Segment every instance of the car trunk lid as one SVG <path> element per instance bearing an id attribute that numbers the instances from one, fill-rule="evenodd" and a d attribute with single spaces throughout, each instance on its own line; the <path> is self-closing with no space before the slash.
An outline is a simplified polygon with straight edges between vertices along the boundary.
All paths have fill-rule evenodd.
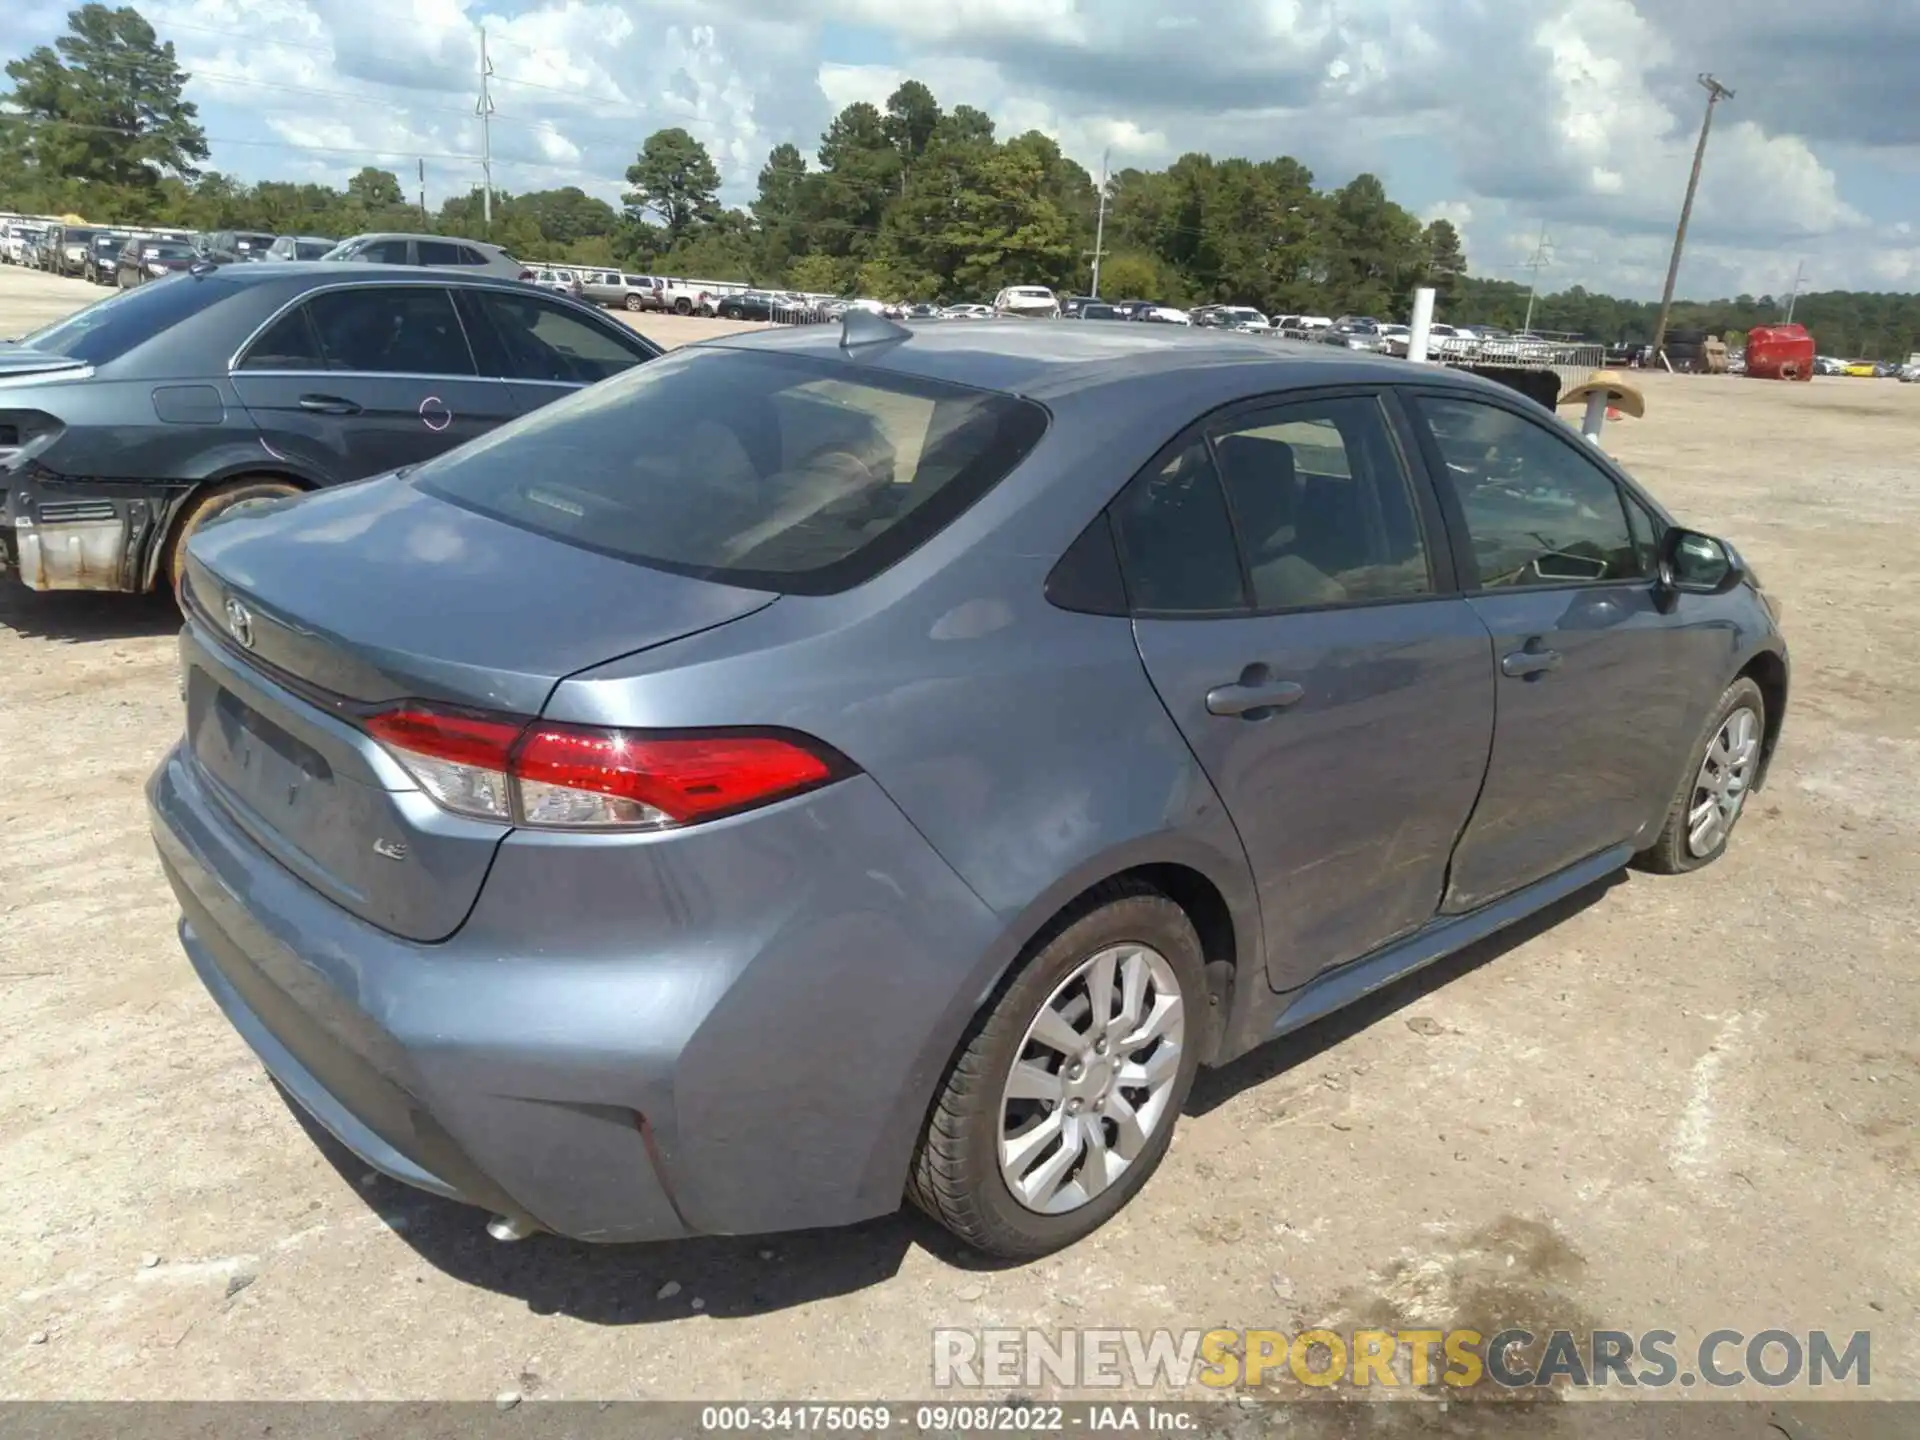
<path id="1" fill-rule="evenodd" d="M 274 501 L 205 527 L 189 552 L 190 625 L 181 642 L 189 750 L 239 825 L 286 867 L 360 918 L 415 940 L 442 940 L 464 921 L 508 825 L 442 811 L 363 727 L 368 716 L 402 699 L 533 718 L 565 675 L 736 619 L 772 604 L 771 594 L 682 577 L 571 547 L 433 498 L 390 476 L 291 501 Z"/>

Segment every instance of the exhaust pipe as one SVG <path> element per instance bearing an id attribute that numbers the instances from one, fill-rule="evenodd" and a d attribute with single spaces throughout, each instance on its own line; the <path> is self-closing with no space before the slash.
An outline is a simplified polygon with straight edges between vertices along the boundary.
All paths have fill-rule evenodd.
<path id="1" fill-rule="evenodd" d="M 486 1225 L 487 1234 L 496 1241 L 507 1243 L 522 1241 L 543 1232 L 541 1227 L 525 1218 L 497 1215 L 489 1219 Z"/>

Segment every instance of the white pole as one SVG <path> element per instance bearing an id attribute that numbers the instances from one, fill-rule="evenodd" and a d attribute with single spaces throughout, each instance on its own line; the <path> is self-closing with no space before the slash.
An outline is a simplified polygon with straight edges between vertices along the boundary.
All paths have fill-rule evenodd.
<path id="1" fill-rule="evenodd" d="M 489 80 L 493 72 L 488 56 L 486 30 L 483 24 L 479 29 L 480 53 L 480 93 L 475 112 L 480 119 L 482 134 L 483 202 L 483 231 L 490 236 L 492 213 L 492 188 L 490 122 L 495 110 L 490 94 Z"/>
<path id="2" fill-rule="evenodd" d="M 1420 287 L 1414 293 L 1414 302 L 1410 328 L 1408 359 L 1415 362 L 1425 362 L 1428 356 L 1429 339 L 1436 294 L 1433 287 Z"/>
<path id="3" fill-rule="evenodd" d="M 1596 392 L 1588 397 L 1582 428 L 1582 432 L 1589 440 L 1598 443 L 1605 421 L 1609 398 L 1605 392 Z"/>
<path id="4" fill-rule="evenodd" d="M 1096 238 L 1092 261 L 1091 298 L 1098 300 L 1101 262 L 1104 237 L 1104 220 L 1107 203 L 1109 176 L 1110 146 L 1103 154 L 1103 159 L 1099 193 Z"/>

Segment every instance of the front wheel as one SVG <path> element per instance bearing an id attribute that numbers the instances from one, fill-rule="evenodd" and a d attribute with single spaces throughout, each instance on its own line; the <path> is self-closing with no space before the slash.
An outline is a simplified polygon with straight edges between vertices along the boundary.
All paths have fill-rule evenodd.
<path id="1" fill-rule="evenodd" d="M 624 298 L 624 307 L 627 311 L 637 313 L 643 309 L 643 302 L 641 296 L 630 294 Z"/>
<path id="2" fill-rule="evenodd" d="M 1685 776 L 1672 800 L 1658 839 L 1635 859 L 1644 870 L 1667 874 L 1687 873 L 1711 863 L 1724 853 L 1759 769 L 1766 724 L 1765 699 L 1753 680 L 1741 677 L 1726 690 L 1691 752 Z"/>
<path id="3" fill-rule="evenodd" d="M 1183 910 L 1158 892 L 1114 886 L 1101 890 L 1011 975 L 947 1072 L 914 1158 L 908 1191 L 915 1204 L 970 1245 L 1001 1258 L 1031 1258 L 1068 1246 L 1102 1226 L 1141 1189 L 1162 1160 L 1194 1077 L 1206 1003 L 1202 946 Z"/>

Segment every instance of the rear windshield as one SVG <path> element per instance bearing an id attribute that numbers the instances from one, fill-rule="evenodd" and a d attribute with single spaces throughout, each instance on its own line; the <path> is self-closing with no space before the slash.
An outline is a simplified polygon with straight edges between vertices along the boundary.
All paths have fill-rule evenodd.
<path id="1" fill-rule="evenodd" d="M 182 274 L 159 282 L 135 287 L 95 303 L 54 324 L 21 338 L 21 346 L 98 365 L 113 361 L 144 342 L 235 293 L 239 287 L 216 278 Z"/>
<path id="2" fill-rule="evenodd" d="M 1017 465 L 1044 433 L 1048 416 L 1038 405 L 1014 397 L 797 357 L 717 348 L 690 349 L 656 359 L 536 412 L 413 472 L 409 483 L 451 502 L 579 547 L 683 574 L 785 593 L 829 594 L 864 582 L 939 532 Z"/>

